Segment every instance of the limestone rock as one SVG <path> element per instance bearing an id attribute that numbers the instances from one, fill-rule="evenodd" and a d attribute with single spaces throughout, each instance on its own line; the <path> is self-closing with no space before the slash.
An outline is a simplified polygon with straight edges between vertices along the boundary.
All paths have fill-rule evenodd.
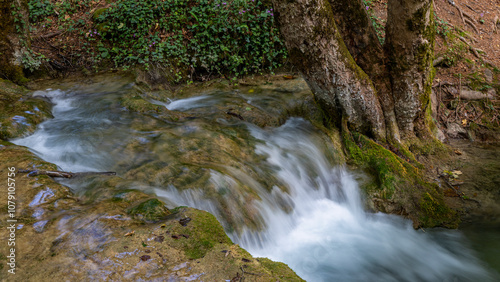
<path id="1" fill-rule="evenodd" d="M 467 131 L 458 124 L 456 123 L 448 123 L 447 126 L 447 133 L 450 138 L 465 138 L 469 135 L 467 135 Z"/>

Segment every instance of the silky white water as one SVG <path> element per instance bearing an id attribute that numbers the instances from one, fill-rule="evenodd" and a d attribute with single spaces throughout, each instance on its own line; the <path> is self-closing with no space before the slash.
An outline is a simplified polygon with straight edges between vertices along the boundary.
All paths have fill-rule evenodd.
<path id="1" fill-rule="evenodd" d="M 235 168 L 215 169 L 211 167 L 203 168 L 210 171 L 210 183 L 227 198 L 242 198 L 241 185 L 248 187 L 260 197 L 251 203 L 253 208 L 258 211 L 263 230 L 242 226 L 237 233 L 227 222 L 217 201 L 208 197 L 201 187 L 197 189 L 181 189 L 182 187 L 154 185 L 144 179 L 133 179 L 172 205 L 186 205 L 206 210 L 214 214 L 223 223 L 234 242 L 240 244 L 254 256 L 268 257 L 274 260 L 285 262 L 303 278 L 309 281 L 494 281 L 499 277 L 479 260 L 459 231 L 447 230 L 414 230 L 410 222 L 399 217 L 379 213 L 375 214 L 364 212 L 361 194 L 353 175 L 341 165 L 335 164 L 325 157 L 325 142 L 309 122 L 293 117 L 280 127 L 263 129 L 238 120 L 233 125 L 221 121 L 215 126 L 241 130 L 254 140 L 254 150 L 262 159 L 262 163 L 255 165 L 255 172 L 264 164 L 267 172 L 278 182 L 271 190 L 264 189 L 248 172 Z M 118 149 L 132 142 L 139 142 L 145 149 L 158 147 L 166 131 L 139 131 L 129 128 L 133 118 L 131 113 L 122 109 L 115 101 L 118 96 L 114 93 L 78 97 L 75 93 L 51 90 L 37 93 L 51 98 L 55 105 L 53 109 L 54 119 L 44 122 L 33 135 L 13 141 L 19 145 L 27 146 L 44 159 L 58 165 L 61 169 L 71 171 L 97 171 L 124 170 L 123 163 L 135 167 L 135 162 L 152 162 L 170 153 L 166 151 L 160 156 L 151 156 L 144 152 L 124 161 L 125 155 Z M 178 100 L 169 104 L 178 110 L 187 111 L 194 108 L 212 107 L 215 98 L 204 96 Z M 213 125 L 213 121 L 201 120 L 196 122 L 184 121 L 174 124 L 161 124 L 163 130 L 178 132 L 182 129 L 189 134 L 195 134 L 204 123 Z M 233 218 L 241 218 L 246 214 L 239 202 L 232 200 L 227 206 Z M 123 162 L 120 167 L 115 166 L 118 161 Z M 149 118 L 141 117 L 146 123 Z"/>

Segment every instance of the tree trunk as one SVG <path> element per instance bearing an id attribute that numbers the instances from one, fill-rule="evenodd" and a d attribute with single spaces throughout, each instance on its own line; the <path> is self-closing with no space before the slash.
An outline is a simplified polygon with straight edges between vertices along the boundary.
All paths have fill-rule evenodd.
<path id="1" fill-rule="evenodd" d="M 399 142 L 400 138 L 399 131 L 394 111 L 394 102 L 389 74 L 386 64 L 386 59 L 384 51 L 372 23 L 370 18 L 366 12 L 365 6 L 362 0 L 352 0 L 348 1 L 338 0 L 329 0 L 333 11 L 333 15 L 343 39 L 350 53 L 353 57 L 356 63 L 365 71 L 372 80 L 375 86 L 384 113 L 388 140 Z"/>
<path id="2" fill-rule="evenodd" d="M 386 31 L 387 37 L 386 50 L 389 60 L 390 75 L 392 82 L 395 105 L 395 111 L 399 127 L 403 135 L 408 138 L 415 135 L 429 135 L 429 121 L 426 121 L 426 112 L 430 104 L 430 96 L 434 74 L 433 65 L 433 56 L 435 29 L 432 8 L 432 0 L 388 0 L 388 17 Z"/>
<path id="3" fill-rule="evenodd" d="M 0 0 L 0 77 L 11 80 L 17 83 L 22 83 L 26 81 L 23 73 L 22 60 L 23 55 L 25 55 L 30 45 L 28 22 L 28 0 Z"/>
<path id="4" fill-rule="evenodd" d="M 384 49 L 377 37 L 362 0 L 343 1 L 339 0 L 273 0 L 277 22 L 289 53 L 291 62 L 299 69 L 320 104 L 332 118 L 338 121 L 347 120 L 349 128 L 371 135 L 381 141 L 400 142 L 400 131 L 404 137 L 414 136 L 414 130 L 424 132 L 429 125 L 426 116 L 432 81 L 432 62 L 434 35 L 432 23 L 432 0 L 389 0 L 389 15 L 386 45 Z"/>
<path id="5" fill-rule="evenodd" d="M 378 139 L 385 140 L 385 127 L 383 113 L 371 80 L 365 72 L 358 66 L 349 52 L 335 23 L 330 3 L 326 0 L 307 0 L 285 1 L 274 0 L 276 19 L 290 56 L 290 60 L 300 71 L 322 107 L 337 121 L 345 120 L 350 128 L 370 135 Z"/>

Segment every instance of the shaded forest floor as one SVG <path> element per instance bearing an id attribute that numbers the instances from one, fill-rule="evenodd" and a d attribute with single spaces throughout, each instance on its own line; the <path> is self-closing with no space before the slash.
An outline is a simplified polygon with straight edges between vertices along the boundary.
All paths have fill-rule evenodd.
<path id="1" fill-rule="evenodd" d="M 500 135 L 497 130 L 500 126 L 500 20 L 500 0 L 435 0 L 435 13 L 436 31 L 435 58 L 434 62 L 436 73 L 433 90 L 434 118 L 443 132 L 450 138 L 465 138 L 475 141 L 498 142 Z M 366 1 L 375 27 L 379 36 L 383 38 L 384 34 L 383 29 L 385 25 L 387 14 L 387 0 L 382 0 Z"/>

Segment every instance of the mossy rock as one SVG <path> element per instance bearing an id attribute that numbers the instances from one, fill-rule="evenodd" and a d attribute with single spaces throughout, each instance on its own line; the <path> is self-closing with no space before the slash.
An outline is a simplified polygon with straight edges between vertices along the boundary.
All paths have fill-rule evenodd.
<path id="1" fill-rule="evenodd" d="M 298 277 L 296 273 L 292 270 L 285 264 L 281 262 L 276 262 L 271 260 L 267 258 L 257 258 L 257 261 L 264 267 L 269 270 L 272 274 L 277 276 L 281 278 L 285 281 L 306 281 Z"/>
<path id="2" fill-rule="evenodd" d="M 207 212 L 190 208 L 180 208 L 176 214 L 172 215 L 177 221 L 169 221 L 165 228 L 173 235 L 186 236 L 173 242 L 174 247 L 179 247 L 184 250 L 186 256 L 191 259 L 197 259 L 203 257 L 216 246 L 222 244 L 232 245 L 233 244 L 229 237 L 226 234 L 222 226 L 213 215 Z M 185 225 L 181 224 L 181 222 L 187 222 Z M 191 220 L 185 220 L 189 218 Z"/>
<path id="3" fill-rule="evenodd" d="M 51 104 L 44 100 L 27 96 L 27 90 L 12 83 L 2 80 L 0 82 L 0 139 L 6 140 L 21 137 L 31 133 L 35 131 L 37 125 L 47 119 L 52 117 L 51 110 Z"/>
<path id="4" fill-rule="evenodd" d="M 456 212 L 449 208 L 444 201 L 443 193 L 435 183 L 430 183 L 423 173 L 424 166 L 416 160 L 414 153 L 443 155 L 447 150 L 432 142 L 424 143 L 412 143 L 413 153 L 402 145 L 396 147 L 388 145 L 390 150 L 363 135 L 355 133 L 354 134 L 344 133 L 343 138 L 346 151 L 350 158 L 349 163 L 363 169 L 370 174 L 373 178 L 362 186 L 371 199 L 374 205 L 368 205 L 382 212 L 401 214 L 412 220 L 415 227 L 435 227 L 439 226 L 451 228 L 456 228 L 459 222 L 459 218 Z"/>
<path id="5" fill-rule="evenodd" d="M 165 204 L 157 199 L 149 199 L 127 210 L 127 213 L 135 218 L 143 220 L 149 222 L 153 222 L 158 221 L 163 218 L 169 215 L 170 211 L 165 207 Z"/>

